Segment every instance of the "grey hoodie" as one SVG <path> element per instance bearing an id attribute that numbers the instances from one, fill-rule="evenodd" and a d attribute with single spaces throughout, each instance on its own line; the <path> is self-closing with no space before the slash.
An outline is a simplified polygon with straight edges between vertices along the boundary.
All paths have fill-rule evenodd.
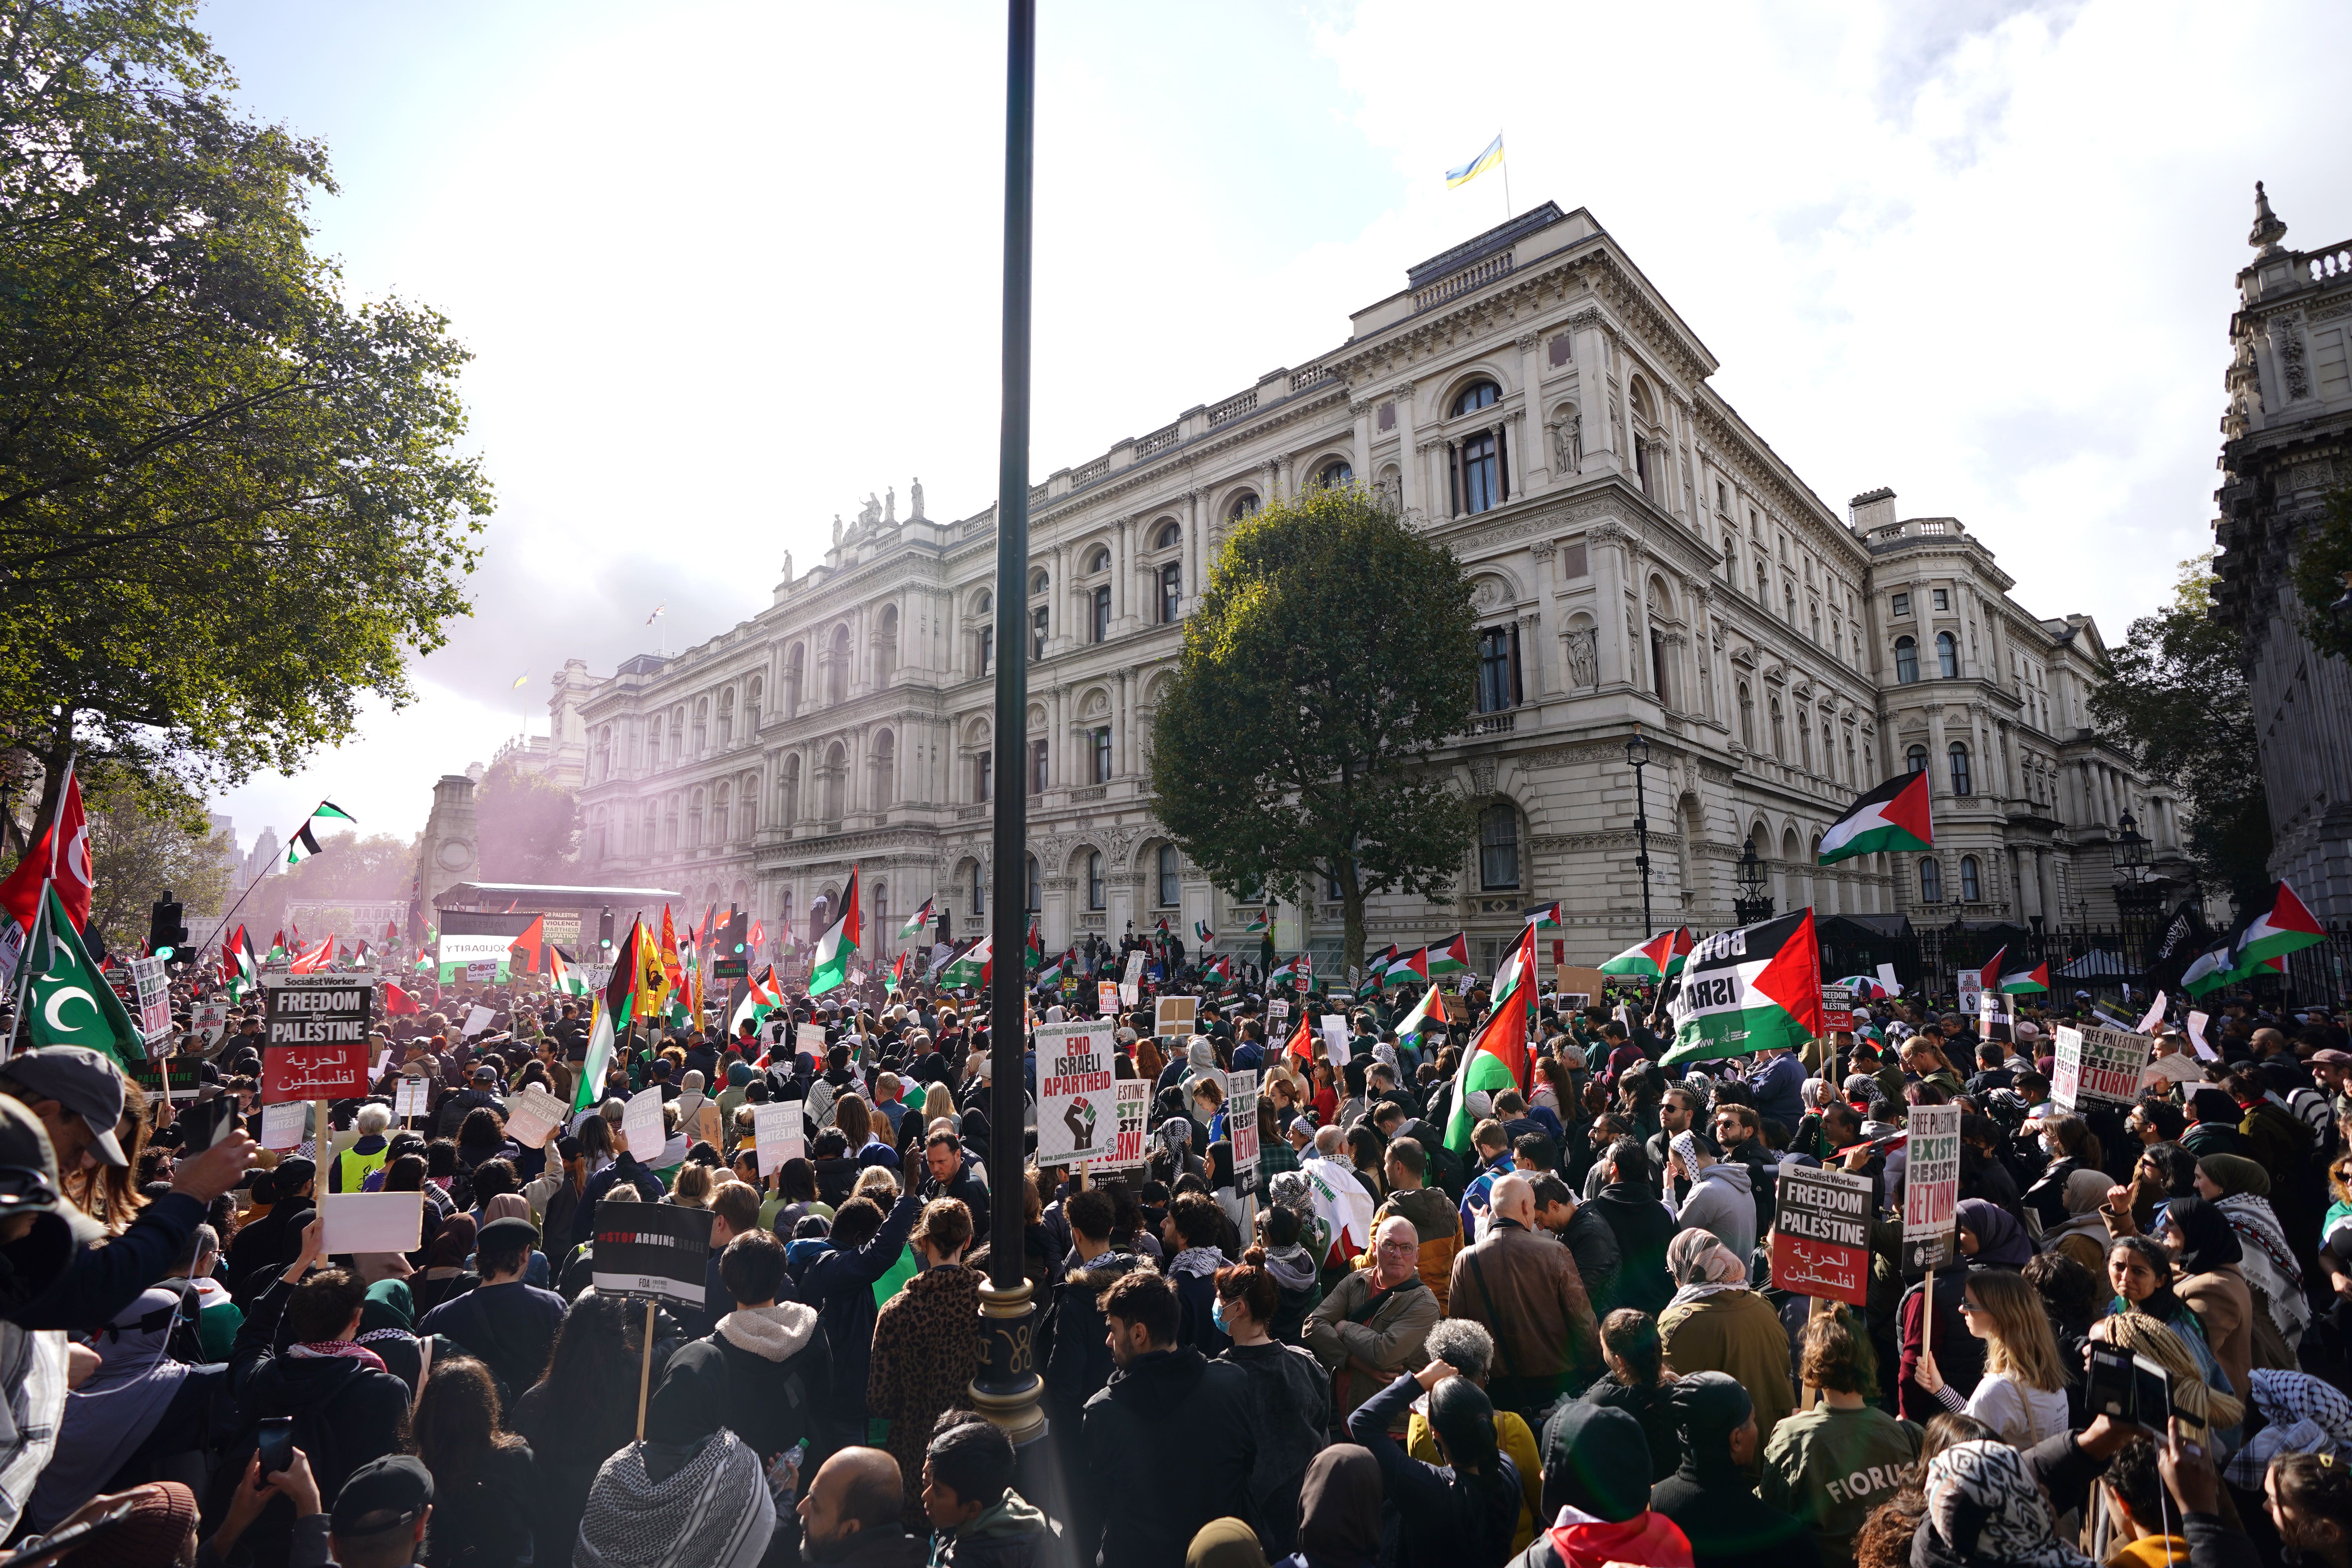
<path id="1" fill-rule="evenodd" d="M 1695 1227 L 1710 1231 L 1744 1262 L 1753 1257 L 1757 1242 L 1757 1217 L 1748 1169 L 1735 1162 L 1718 1162 L 1699 1172 L 1677 1215 L 1680 1225 L 1685 1228 Z"/>

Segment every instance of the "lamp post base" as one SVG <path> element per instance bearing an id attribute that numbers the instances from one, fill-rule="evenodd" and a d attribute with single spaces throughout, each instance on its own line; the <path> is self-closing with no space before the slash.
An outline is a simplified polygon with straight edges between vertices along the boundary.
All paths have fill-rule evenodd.
<path id="1" fill-rule="evenodd" d="M 984 1360 L 970 1389 L 974 1408 L 1005 1431 L 1017 1447 L 1043 1435 L 1046 1426 L 1040 1404 L 1042 1385 L 1034 1349 L 1034 1312 L 1032 1286 L 1024 1279 L 1010 1287 L 981 1286 L 981 1314 Z"/>

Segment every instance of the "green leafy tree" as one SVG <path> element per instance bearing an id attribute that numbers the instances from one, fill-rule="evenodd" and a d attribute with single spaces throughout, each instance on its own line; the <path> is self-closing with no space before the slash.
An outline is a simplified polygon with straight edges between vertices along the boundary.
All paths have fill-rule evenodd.
<path id="1" fill-rule="evenodd" d="M 541 773 L 518 766 L 510 760 L 495 763 L 485 774 L 475 796 L 482 874 L 486 880 L 546 884 L 560 883 L 571 875 L 579 836 L 579 819 L 575 794 L 556 784 Z"/>
<path id="2" fill-rule="evenodd" d="M 2305 610 L 2301 628 L 2306 638 L 2325 654 L 2352 660 L 2352 615 L 2337 615 L 2331 608 L 2352 590 L 2352 485 L 2336 489 L 2326 497 L 2326 514 L 2309 527 L 2298 545 L 2292 580 Z"/>
<path id="3" fill-rule="evenodd" d="M 2131 752 L 2144 775 L 2167 780 L 2180 791 L 2185 805 L 2187 851 L 2208 887 L 2228 890 L 2242 908 L 2267 886 L 2271 827 L 2258 763 L 2257 733 L 2237 637 L 2211 616 L 2213 560 L 2210 553 L 2182 563 L 2174 600 L 2154 615 L 2133 621 L 2124 644 L 2110 650 L 2108 678 L 2090 700 L 2094 719 L 2105 734 Z"/>
<path id="4" fill-rule="evenodd" d="M 1181 848 L 1220 886 L 1296 900 L 1336 884 L 1345 917 L 1343 963 L 1361 963 L 1365 902 L 1386 892 L 1444 899 L 1474 831 L 1474 814 L 1428 753 L 1464 725 L 1475 707 L 1476 630 L 1466 577 L 1449 551 L 1415 534 L 1360 489 L 1322 489 L 1263 510 L 1238 526 L 1220 550 L 1200 604 L 1187 624 L 1180 668 L 1155 713 L 1150 769 L 1156 812 Z"/>
<path id="5" fill-rule="evenodd" d="M 282 924 L 285 911 L 291 902 L 373 901 L 404 898 L 410 891 L 422 846 L 421 835 L 407 841 L 388 834 L 360 835 L 347 832 L 321 837 L 320 852 L 286 869 L 281 864 L 250 896 L 238 918 L 260 931 L 256 945 L 266 950 L 270 931 Z M 378 930 L 356 933 L 376 939 Z"/>
<path id="6" fill-rule="evenodd" d="M 189 0 L 11 0 L 0 17 L 0 734 L 44 764 L 46 809 L 67 752 L 213 788 L 265 767 L 293 772 L 310 751 L 348 737 L 366 694 L 409 700 L 408 660 L 442 644 L 446 621 L 460 613 L 490 494 L 474 459 L 454 455 L 466 423 L 454 382 L 467 356 L 436 312 L 397 300 L 349 306 L 333 263 L 310 252 L 304 207 L 312 190 L 334 190 L 323 146 L 238 113 L 228 68 L 194 27 Z"/>
<path id="7" fill-rule="evenodd" d="M 152 906 L 168 889 L 184 906 L 186 924 L 201 938 L 206 915 L 219 912 L 228 884 L 228 858 L 235 850 L 228 834 L 212 834 L 200 802 L 176 790 L 119 776 L 89 778 L 84 792 L 94 888 L 90 919 L 119 950 L 132 951 L 145 938 Z"/>

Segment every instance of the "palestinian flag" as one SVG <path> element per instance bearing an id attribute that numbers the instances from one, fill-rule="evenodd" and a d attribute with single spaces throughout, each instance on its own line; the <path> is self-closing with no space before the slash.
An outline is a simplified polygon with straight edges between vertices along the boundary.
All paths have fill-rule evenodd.
<path id="1" fill-rule="evenodd" d="M 1500 1008 L 1521 984 L 1536 973 L 1536 962 L 1534 941 L 1535 923 L 1530 921 L 1524 929 L 1520 939 L 1500 963 L 1492 985 L 1493 1007 Z"/>
<path id="2" fill-rule="evenodd" d="M 2268 899 L 2237 931 L 2231 944 L 2231 955 L 2235 967 L 2247 970 L 2256 961 L 2275 958 L 2325 942 L 2325 930 L 2284 881 L 2275 884 Z"/>
<path id="3" fill-rule="evenodd" d="M 1559 901 L 1524 910 L 1523 914 L 1529 924 L 1539 929 L 1560 929 L 1565 924 L 1562 906 Z"/>
<path id="4" fill-rule="evenodd" d="M 1469 1094 L 1481 1089 L 1490 1094 L 1520 1088 L 1529 1064 L 1527 1042 L 1529 985 L 1516 985 L 1489 1016 L 1465 1052 L 1454 1080 L 1451 1113 L 1444 1142 L 1449 1151 L 1467 1151 L 1476 1121 L 1466 1103 Z M 1523 939 L 1523 953 L 1531 941 L 1531 930 Z"/>
<path id="5" fill-rule="evenodd" d="M 330 801 L 322 800 L 289 839 L 285 865 L 289 868 L 320 852 L 321 847 L 313 828 L 321 822 L 341 821 L 356 824 L 354 818 Z"/>
<path id="6" fill-rule="evenodd" d="M 773 972 L 771 966 L 757 979 L 751 982 L 730 1017 L 728 1032 L 731 1036 L 740 1036 L 746 1021 L 758 1025 L 783 1004 L 781 990 L 773 985 Z"/>
<path id="7" fill-rule="evenodd" d="M 1244 929 L 1246 934 L 1265 934 L 1271 930 L 1268 913 L 1262 908 L 1253 912 Z"/>
<path id="8" fill-rule="evenodd" d="M 630 931 L 617 947 L 612 974 L 597 1000 L 592 1029 L 572 1108 L 574 1112 L 585 1110 L 600 1103 L 605 1074 L 614 1056 L 618 1020 L 626 1021 L 635 1016 L 648 968 L 648 937 L 642 920 L 633 920 Z"/>
<path id="9" fill-rule="evenodd" d="M 1377 984 L 1381 982 L 1397 957 L 1397 949 L 1391 942 L 1382 952 L 1369 956 L 1364 966 L 1368 981 Z"/>
<path id="10" fill-rule="evenodd" d="M 573 971 L 569 961 L 559 946 L 550 943 L 548 947 L 552 988 L 558 994 L 584 995 L 588 990 L 584 978 Z"/>
<path id="11" fill-rule="evenodd" d="M 992 963 L 992 933 L 978 940 L 946 965 L 941 977 L 941 984 L 947 989 L 977 988 L 984 984 Z"/>
<path id="12" fill-rule="evenodd" d="M 1024 970 L 1031 972 L 1039 971 L 1045 963 L 1040 925 L 1034 919 L 1028 929 L 1024 942 Z M 1165 934 L 1166 923 L 1164 920 L 1160 922 L 1160 930 Z"/>
<path id="13" fill-rule="evenodd" d="M 1292 959 L 1268 972 L 1265 977 L 1265 985 L 1269 991 L 1280 986 L 1297 988 L 1305 975 L 1297 959 Z"/>
<path id="14" fill-rule="evenodd" d="M 1660 933 L 1624 951 L 1600 966 L 1602 973 L 1624 977 L 1664 979 L 1682 972 L 1694 945 L 1688 927 L 1679 927 L 1673 931 Z"/>
<path id="15" fill-rule="evenodd" d="M 1418 1036 L 1432 1021 L 1442 1027 L 1446 1021 L 1440 987 L 1432 984 L 1421 1002 L 1395 1026 L 1400 1042 Z"/>
<path id="16" fill-rule="evenodd" d="M 228 981 L 233 999 L 241 1000 L 247 992 L 258 984 L 261 961 L 245 927 L 240 925 L 236 934 L 230 957 L 235 966 L 235 973 L 229 975 Z"/>
<path id="17" fill-rule="evenodd" d="M 893 990 L 903 990 L 906 972 L 908 965 L 908 953 L 903 950 L 893 962 L 887 988 Z"/>
<path id="18" fill-rule="evenodd" d="M 2182 984 L 2187 994 L 2193 1000 L 2232 982 L 2237 976 L 2230 959 L 2228 943 L 2224 942 L 2197 957 L 2185 970 Z"/>
<path id="19" fill-rule="evenodd" d="M 900 928 L 898 934 L 902 939 L 915 937 L 936 918 L 935 900 L 926 900 Z M 758 938 L 755 932 L 753 946 L 758 946 Z"/>
<path id="20" fill-rule="evenodd" d="M 1171 929 L 1166 917 L 1161 917 L 1156 921 L 1155 929 L 1158 934 L 1163 938 L 1171 935 Z"/>
<path id="21" fill-rule="evenodd" d="M 1066 959 L 1057 956 L 1051 964 L 1035 972 L 1032 977 L 1031 984 L 1040 986 L 1051 986 L 1058 984 L 1066 964 Z"/>
<path id="22" fill-rule="evenodd" d="M 1196 920 L 1193 925 L 1197 942 L 1203 946 L 1213 942 L 1215 939 L 1213 931 L 1210 930 L 1205 921 Z"/>
<path id="23" fill-rule="evenodd" d="M 1458 931 L 1452 936 L 1439 942 L 1431 944 L 1423 950 L 1423 955 L 1426 962 L 1425 973 L 1430 976 L 1466 972 L 1470 968 L 1465 932 Z"/>
<path id="24" fill-rule="evenodd" d="M 1893 994 L 1883 981 L 1873 975 L 1857 974 L 1845 977 L 1833 984 L 1848 987 L 1856 1000 L 1874 1000 L 1886 998 Z"/>
<path id="25" fill-rule="evenodd" d="M 1233 977 L 1230 955 L 1220 954 L 1202 972 L 1203 977 L 1223 983 L 1230 983 Z"/>
<path id="26" fill-rule="evenodd" d="M 1822 836 L 1817 864 L 1823 865 L 1871 853 L 1932 848 L 1929 775 L 1924 771 L 1900 774 L 1858 798 Z"/>
<path id="27" fill-rule="evenodd" d="M 1811 908 L 1755 925 L 1715 934 L 1694 948 L 1671 1011 L 1677 1026 L 1676 1041 L 1662 1058 L 1662 1065 L 1748 1055 L 1763 1049 L 1797 1047 L 1823 1033 L 1819 945 Z"/>
<path id="28" fill-rule="evenodd" d="M 31 972 L 25 1001 L 25 1026 L 33 1047 L 83 1046 L 109 1057 L 125 1069 L 147 1060 L 142 1036 L 119 996 L 103 978 L 76 930 L 58 887 L 53 884 L 43 905 L 37 906 L 34 936 L 26 956 L 37 966 Z"/>
<path id="29" fill-rule="evenodd" d="M 2046 961 L 2030 969 L 2004 974 L 2000 977 L 1998 987 L 1999 992 L 2005 994 L 2016 994 L 2032 993 L 2047 993 L 2050 989 L 2048 965 Z"/>
<path id="30" fill-rule="evenodd" d="M 854 865 L 839 906 L 839 916 L 816 942 L 807 990 L 812 998 L 847 984 L 849 962 L 857 952 L 861 928 L 857 870 Z"/>

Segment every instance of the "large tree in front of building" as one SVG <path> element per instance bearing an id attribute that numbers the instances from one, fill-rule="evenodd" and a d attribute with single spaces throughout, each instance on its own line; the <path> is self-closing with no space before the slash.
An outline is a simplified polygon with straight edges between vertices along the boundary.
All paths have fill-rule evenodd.
<path id="1" fill-rule="evenodd" d="M 1182 850 L 1224 889 L 1320 900 L 1327 884 L 1336 886 L 1345 916 L 1344 964 L 1361 963 L 1366 901 L 1386 892 L 1444 899 L 1470 843 L 1475 816 L 1430 752 L 1462 728 L 1474 709 L 1477 636 L 1466 577 L 1450 552 L 1413 532 L 1360 489 L 1318 489 L 1242 521 L 1219 551 L 1199 604 L 1186 624 L 1181 664 L 1155 712 L 1150 771 L 1157 814 Z"/>
<path id="2" fill-rule="evenodd" d="M 334 191 L 323 147 L 239 112 L 228 68 L 193 25 L 193 0 L 18 0 L 0 16 L 0 742 L 20 746 L 44 764 L 45 808 L 59 786 L 68 750 L 136 773 L 215 787 L 266 767 L 292 773 L 310 751 L 349 737 L 366 696 L 407 700 L 411 658 L 441 645 L 445 622 L 467 609 L 466 584 L 490 497 L 475 459 L 457 451 L 466 423 L 454 382 L 467 356 L 434 311 L 400 301 L 348 304 L 333 261 L 312 253 L 304 206 L 311 191 Z"/>
<path id="3" fill-rule="evenodd" d="M 559 785 L 539 771 L 520 767 L 511 759 L 496 763 L 484 775 L 475 796 L 482 876 L 485 880 L 561 885 L 572 877 L 579 836 L 579 816 L 574 792 Z"/>
<path id="4" fill-rule="evenodd" d="M 2092 715 L 2103 732 L 2133 753 L 2142 775 L 2178 789 L 2185 805 L 2186 847 L 2208 889 L 2227 891 L 2242 908 L 2265 890 L 2272 834 L 2260 768 L 2256 727 L 2237 636 L 2212 617 L 2213 560 L 2210 554 L 2183 563 L 2172 603 L 2132 623 L 2123 645 L 2110 648 L 2108 678 L 2090 698 Z"/>

